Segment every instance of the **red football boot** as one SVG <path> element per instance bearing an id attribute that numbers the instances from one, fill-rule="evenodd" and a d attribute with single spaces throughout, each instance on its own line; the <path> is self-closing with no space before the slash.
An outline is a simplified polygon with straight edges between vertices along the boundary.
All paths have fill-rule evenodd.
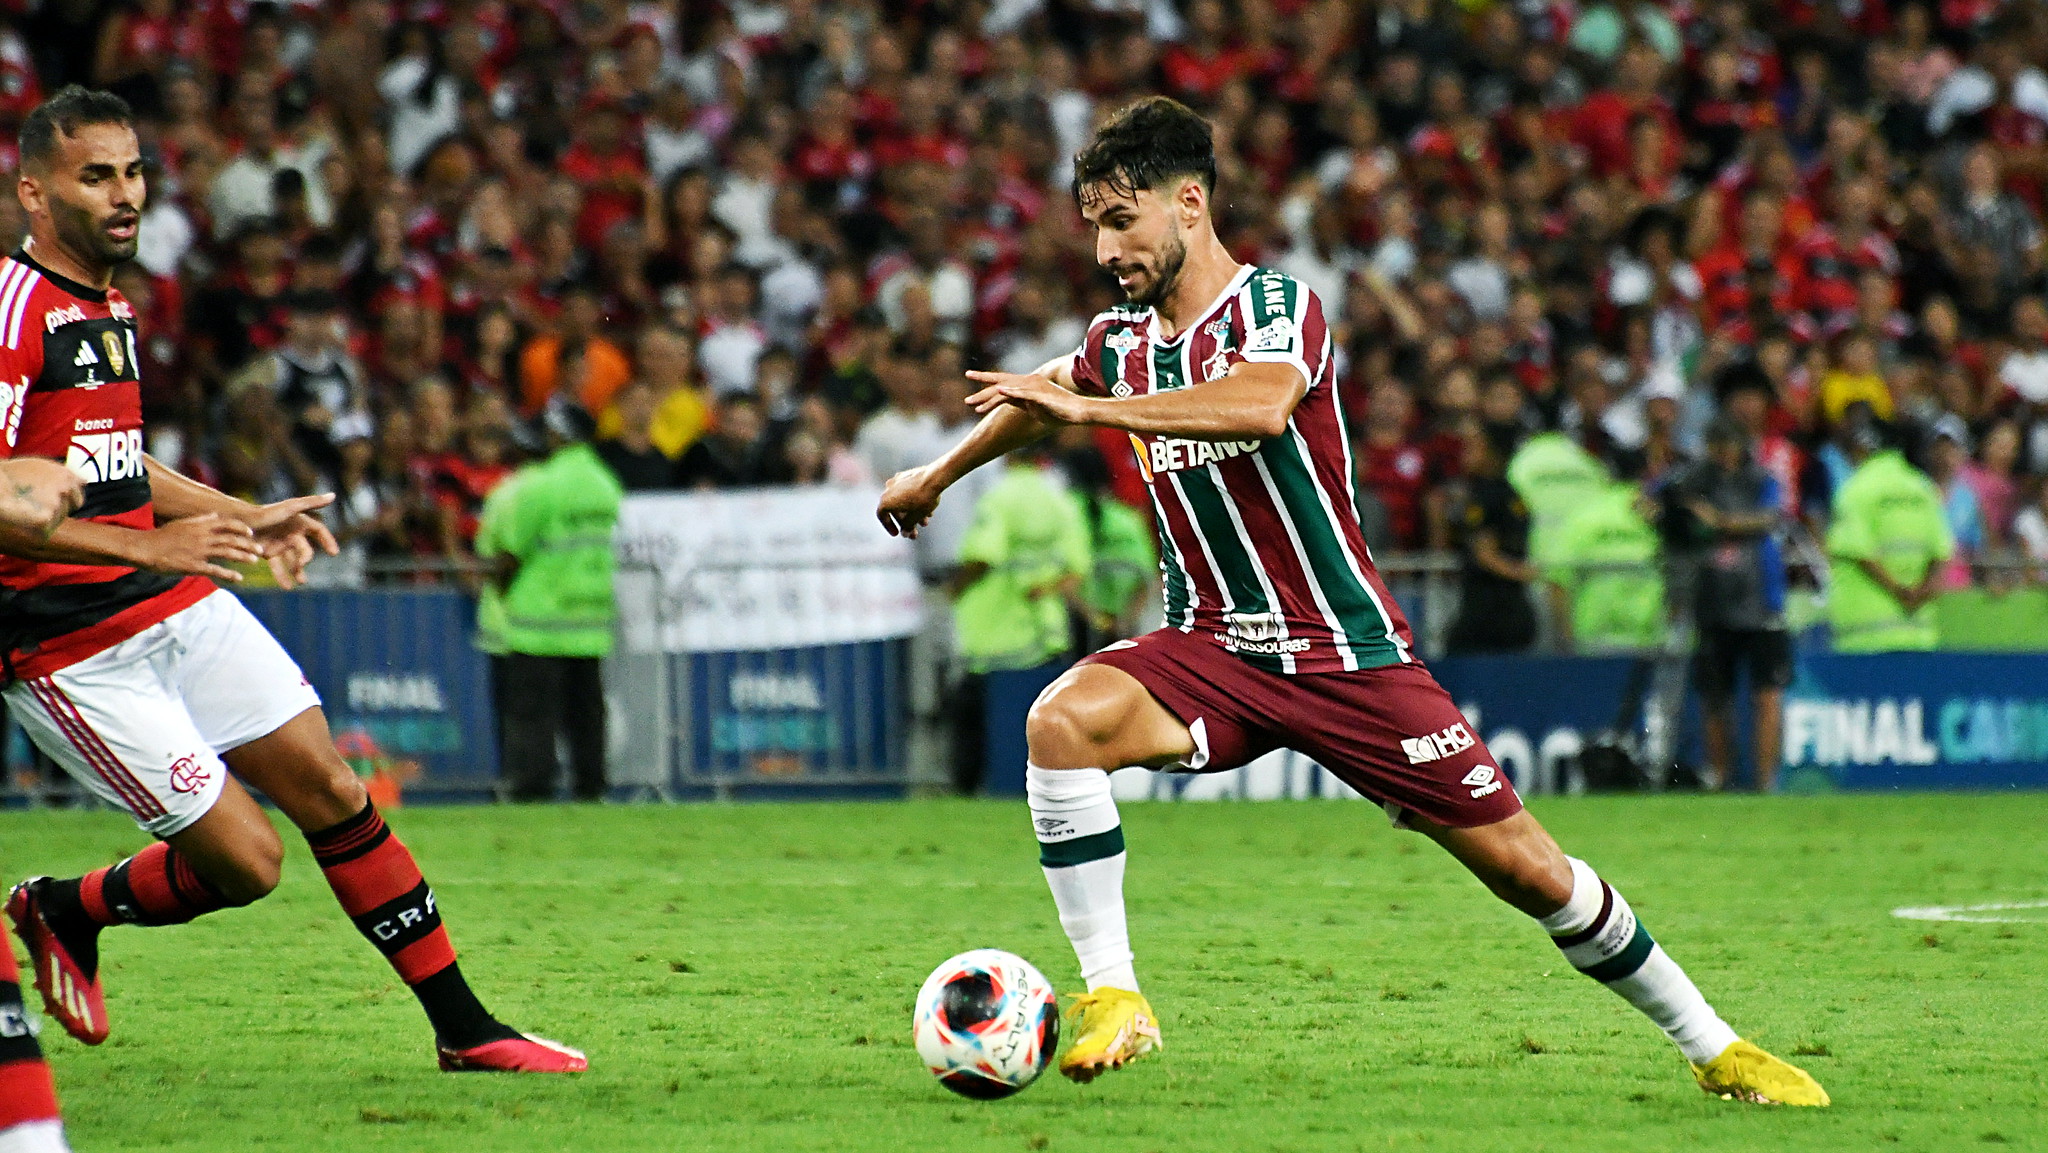
<path id="1" fill-rule="evenodd" d="M 488 1042 L 471 1048 L 458 1050 L 437 1046 L 440 1068 L 448 1072 L 481 1071 L 568 1073 L 587 1071 L 588 1061 L 582 1052 L 551 1040 L 524 1034 L 515 1037 Z"/>
<path id="2" fill-rule="evenodd" d="M 46 1012 L 72 1036 L 86 1045 L 98 1045 L 108 1037 L 110 1028 L 101 985 L 97 972 L 88 977 L 72 952 L 45 919 L 37 893 L 38 886 L 50 878 L 37 876 L 14 886 L 4 908 L 29 955 L 35 986 L 41 994 Z"/>

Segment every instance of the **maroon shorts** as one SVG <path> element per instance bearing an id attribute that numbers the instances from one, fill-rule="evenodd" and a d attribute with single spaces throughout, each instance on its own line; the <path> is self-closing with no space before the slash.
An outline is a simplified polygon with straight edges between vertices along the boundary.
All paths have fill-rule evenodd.
<path id="1" fill-rule="evenodd" d="M 1259 670 L 1224 650 L 1210 636 L 1167 628 L 1110 647 L 1082 661 L 1114 667 L 1134 677 L 1193 733 L 1198 748 L 1184 769 L 1197 772 L 1228 771 L 1277 748 L 1291 748 L 1311 757 L 1359 793 L 1386 806 L 1397 821 L 1405 811 L 1446 827 L 1473 827 L 1506 819 L 1522 809 L 1518 795 L 1447 693 L 1419 663 L 1348 672 L 1284 675 Z"/>

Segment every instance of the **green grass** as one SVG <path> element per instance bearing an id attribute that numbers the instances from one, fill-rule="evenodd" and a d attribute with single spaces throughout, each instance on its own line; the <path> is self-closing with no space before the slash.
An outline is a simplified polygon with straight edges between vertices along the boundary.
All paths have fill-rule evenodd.
<path id="1" fill-rule="evenodd" d="M 1025 954 L 1067 989 L 1077 977 L 1037 869 L 1022 804 L 933 802 L 886 805 L 405 810 L 392 818 L 436 886 L 467 973 L 502 1017 L 588 1049 L 594 1070 L 579 1078 L 450 1077 L 434 1072 L 425 1024 L 406 991 L 341 916 L 296 838 L 282 888 L 265 902 L 176 929 L 115 929 L 104 938 L 114 1037 L 96 1050 L 44 1034 L 80 1153 L 122 1150 L 679 1150 L 1074 1151 L 1313 1150 L 1839 1150 L 2048 1148 L 2040 975 L 2048 924 L 1939 924 L 1892 919 L 1892 906 L 2048 898 L 2048 795 L 1569 800 L 1536 806 L 1566 848 L 1600 867 L 1738 1030 L 1810 1068 L 1835 1095 L 1830 1111 L 1765 1110 L 1712 1099 L 1696 1090 L 1674 1050 L 1618 998 L 1572 972 L 1534 926 L 1494 901 L 1419 836 L 1389 831 L 1375 808 L 1342 802 L 1125 806 L 1138 963 L 1170 1047 L 1157 1057 L 1083 1088 L 1051 1076 L 1013 1100 L 983 1104 L 953 1098 L 926 1075 L 907 1041 L 909 1003 L 927 970 L 956 950 L 990 944 Z M 140 836 L 112 814 L 0 814 L 6 870 L 73 873 L 136 848 Z"/>

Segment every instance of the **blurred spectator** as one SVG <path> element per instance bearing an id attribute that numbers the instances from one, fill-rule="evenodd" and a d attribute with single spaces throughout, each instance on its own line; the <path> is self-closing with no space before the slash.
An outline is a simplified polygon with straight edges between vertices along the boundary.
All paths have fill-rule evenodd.
<path id="1" fill-rule="evenodd" d="M 1459 613 L 1449 632 L 1448 647 L 1452 653 L 1518 652 L 1528 649 L 1536 640 L 1538 624 L 1529 588 L 1541 576 L 1529 560 L 1530 516 L 1528 508 L 1506 479 L 1506 465 L 1513 452 L 1513 434 L 1488 430 L 1466 437 L 1463 466 L 1465 487 L 1464 505 L 1453 514 L 1453 539 L 1461 557 Z"/>
<path id="2" fill-rule="evenodd" d="M 1749 456 L 1750 432 L 1734 418 L 1719 417 L 1706 430 L 1704 458 L 1675 477 L 1664 493 L 1665 504 L 1689 563 L 1681 567 L 1692 582 L 1689 611 L 1698 631 L 1692 682 L 1702 698 L 1707 755 L 1714 789 L 1728 788 L 1735 782 L 1735 695 L 1741 678 L 1747 675 L 1753 740 L 1752 783 L 1757 792 L 1771 792 L 1779 762 L 1783 698 L 1793 676 L 1792 646 L 1785 619 L 1787 577 L 1779 533 L 1786 519 L 1777 479 Z"/>
<path id="3" fill-rule="evenodd" d="M 308 292 L 289 297 L 284 343 L 274 352 L 253 362 L 229 388 L 241 383 L 260 384 L 270 389 L 289 428 L 296 451 L 316 474 L 306 482 L 311 488 L 333 488 L 341 471 L 340 442 L 347 437 L 368 437 L 373 429 L 363 371 L 346 349 L 347 334 L 338 299 L 332 293 Z"/>
<path id="4" fill-rule="evenodd" d="M 677 488 L 677 463 L 653 444 L 652 427 L 659 400 L 652 384 L 636 378 L 620 390 L 613 408 L 618 431 L 596 443 L 596 453 L 612 471 L 626 492 Z"/>
<path id="5" fill-rule="evenodd" d="M 1972 582 L 1972 564 L 1984 555 L 1988 543 L 1984 515 L 1974 487 L 1965 481 L 1962 469 L 1970 454 L 1969 431 L 1960 417 L 1949 413 L 1934 423 L 1927 451 L 1927 470 L 1941 497 L 1941 505 L 1948 532 L 1954 543 L 1954 551 L 1943 566 L 1940 588 L 1967 588 Z"/>
<path id="6" fill-rule="evenodd" d="M 770 436 L 767 419 L 759 400 L 750 392 L 733 392 L 722 396 L 717 403 L 715 421 L 710 433 L 697 440 L 683 455 L 675 472 L 675 486 L 694 489 L 720 489 L 780 483 L 784 479 L 785 467 Z"/>
<path id="7" fill-rule="evenodd" d="M 2020 441 L 2017 426 L 2009 420 L 1999 420 L 1992 424 L 1981 439 L 1976 460 L 1963 462 L 1960 467 L 1961 479 L 1973 492 L 1981 512 L 1988 547 L 2001 550 L 2009 543 L 2021 490 L 2016 474 L 2019 457 Z"/>
<path id="8" fill-rule="evenodd" d="M 2017 513 L 2014 520 L 2014 535 L 2031 567 L 2035 581 L 2048 582 L 2048 485 L 2037 485 L 2035 498 Z"/>
<path id="9" fill-rule="evenodd" d="M 526 467 L 487 505 L 477 553 L 491 563 L 487 594 L 479 609 L 480 645 L 506 654 L 498 684 L 501 779 L 511 801 L 554 800 L 562 766 L 558 745 L 567 745 L 571 796 L 578 800 L 601 800 L 605 787 L 605 704 L 601 659 L 611 651 L 615 610 L 611 537 L 618 515 L 622 489 L 588 444 L 595 422 L 571 404 L 556 402 L 546 412 L 549 458 Z"/>
<path id="10" fill-rule="evenodd" d="M 569 285 L 562 296 L 554 330 L 534 336 L 520 352 L 520 413 L 530 418 L 539 415 L 558 394 L 591 412 L 602 412 L 632 373 L 632 366 L 624 351 L 600 332 L 599 298 L 590 285 L 580 282 Z M 573 380 L 565 369 L 572 360 L 580 371 Z"/>
<path id="11" fill-rule="evenodd" d="M 1542 535 L 1534 559 L 1548 587 L 1562 651 L 1587 653 L 1638 652 L 1653 648 L 1662 638 L 1665 620 L 1665 585 L 1656 565 L 1660 547 L 1656 533 L 1638 509 L 1638 493 L 1631 485 L 1616 483 L 1591 494 L 1564 513 L 1554 532 Z"/>
<path id="12" fill-rule="evenodd" d="M 1886 448 L 1875 424 L 1866 420 L 1848 425 L 1846 448 L 1855 470 L 1836 494 L 1826 545 L 1830 561 L 1831 584 L 1828 605 L 1836 650 L 1850 652 L 1880 652 L 1935 648 L 1938 636 L 1929 605 L 1940 583 L 1944 563 L 1954 554 L 1955 544 L 1947 526 L 1941 494 L 1926 476 L 1913 468 L 1896 449 Z"/>

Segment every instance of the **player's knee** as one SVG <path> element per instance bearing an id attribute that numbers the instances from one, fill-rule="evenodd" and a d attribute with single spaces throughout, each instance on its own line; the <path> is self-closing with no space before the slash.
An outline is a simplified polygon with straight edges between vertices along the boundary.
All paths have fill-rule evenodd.
<path id="1" fill-rule="evenodd" d="M 1518 856 L 1482 878 L 1492 892 L 1506 903 L 1531 916 L 1546 916 L 1564 906 L 1572 895 L 1573 876 L 1568 862 L 1560 856 L 1553 860 L 1543 855 L 1531 853 Z"/>
<path id="2" fill-rule="evenodd" d="M 1128 714 L 1128 707 L 1114 695 L 1069 674 L 1050 686 L 1035 701 L 1027 717 L 1026 732 L 1032 762 L 1048 768 L 1104 767 L 1107 763 L 1105 757 L 1119 733 L 1122 718 Z"/>
<path id="3" fill-rule="evenodd" d="M 312 798 L 330 819 L 325 824 L 337 823 L 359 813 L 368 802 L 367 791 L 361 779 L 339 754 L 318 758 L 310 786 Z"/>
<path id="4" fill-rule="evenodd" d="M 232 858 L 208 870 L 205 877 L 219 893 L 225 903 L 231 906 L 245 906 L 263 898 L 276 889 L 280 881 L 284 852 L 282 842 L 273 831 L 269 836 L 253 838 L 250 843 L 240 847 Z"/>

